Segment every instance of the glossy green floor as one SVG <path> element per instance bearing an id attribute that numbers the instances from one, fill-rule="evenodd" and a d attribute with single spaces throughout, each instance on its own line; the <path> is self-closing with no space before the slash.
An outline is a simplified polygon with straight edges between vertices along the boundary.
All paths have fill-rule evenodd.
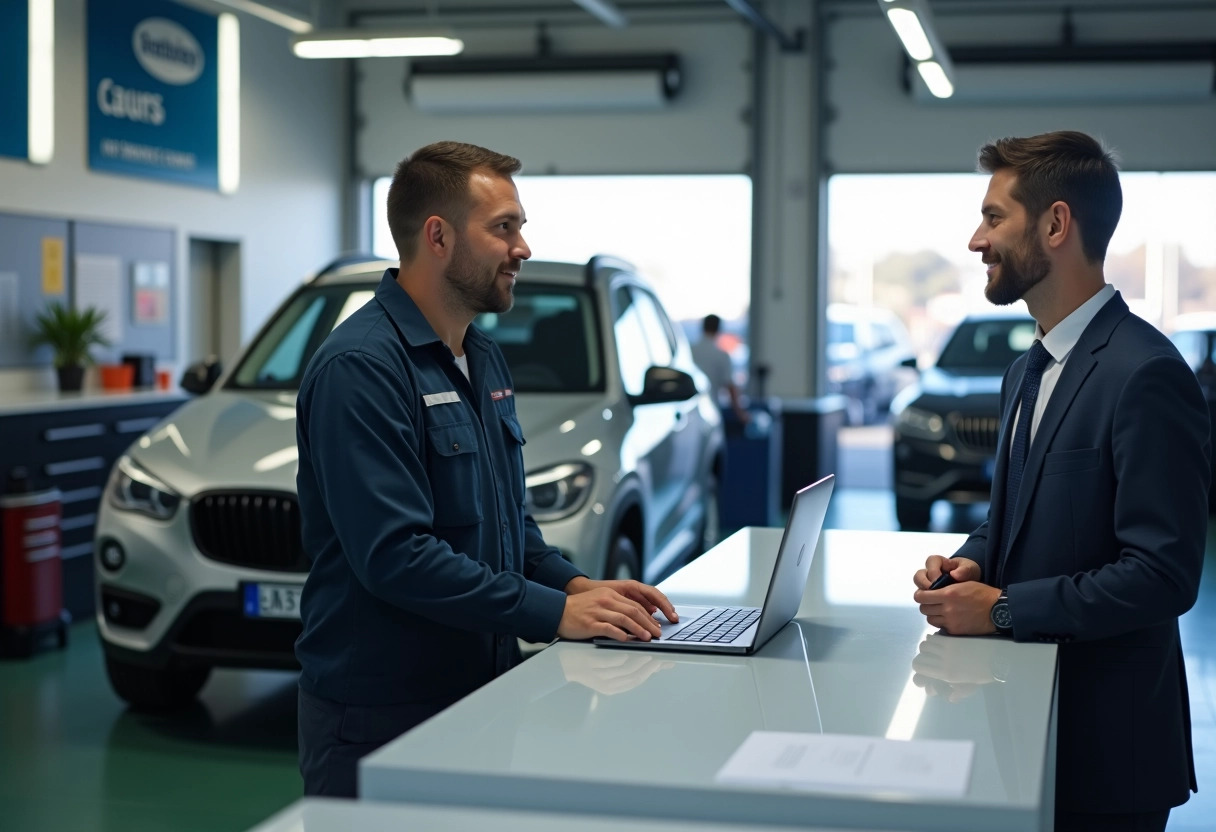
<path id="1" fill-rule="evenodd" d="M 107 687 L 94 625 L 86 621 L 72 627 L 68 650 L 44 653 L 29 661 L 0 662 L 0 829 L 4 832 L 152 832 L 223 832 L 247 829 L 299 797 L 301 788 L 295 764 L 295 680 L 292 674 L 228 671 L 215 673 L 194 709 L 171 717 L 148 717 L 127 712 Z M 1216 815 L 1216 524 L 1210 530 L 1204 579 L 1198 604 L 1182 620 L 1201 793 L 1171 815 L 1170 832 L 1212 832 Z M 895 528 L 890 491 L 842 488 L 834 498 L 829 525 L 854 528 Z M 942 513 L 934 515 L 934 530 L 966 531 L 975 518 Z"/>

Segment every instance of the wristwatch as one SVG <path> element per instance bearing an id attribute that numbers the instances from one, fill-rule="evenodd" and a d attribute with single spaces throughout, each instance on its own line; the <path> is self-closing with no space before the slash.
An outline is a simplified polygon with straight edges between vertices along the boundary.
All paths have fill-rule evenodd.
<path id="1" fill-rule="evenodd" d="M 991 608 L 990 613 L 990 620 L 1000 635 L 1008 635 L 1012 633 L 1012 617 L 1008 602 L 1007 592 L 1003 591 Z"/>

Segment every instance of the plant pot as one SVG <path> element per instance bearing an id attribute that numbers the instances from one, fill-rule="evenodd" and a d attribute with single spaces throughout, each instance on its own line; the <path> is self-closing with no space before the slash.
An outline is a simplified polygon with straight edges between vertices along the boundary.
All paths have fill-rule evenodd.
<path id="1" fill-rule="evenodd" d="M 59 390 L 62 392 L 79 392 L 82 388 L 84 372 L 84 367 L 80 365 L 64 365 L 56 368 L 58 378 Z"/>
<path id="2" fill-rule="evenodd" d="M 134 366 L 129 364 L 106 364 L 99 366 L 100 385 L 103 390 L 112 391 L 127 391 L 132 390 L 135 372 Z"/>

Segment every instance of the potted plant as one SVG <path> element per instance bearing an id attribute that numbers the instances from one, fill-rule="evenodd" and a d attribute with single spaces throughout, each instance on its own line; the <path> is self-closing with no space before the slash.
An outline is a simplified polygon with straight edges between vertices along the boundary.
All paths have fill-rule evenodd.
<path id="1" fill-rule="evenodd" d="M 107 313 L 94 307 L 77 310 L 58 302 L 50 302 L 45 311 L 37 314 L 31 346 L 48 345 L 52 348 L 61 391 L 79 391 L 82 386 L 84 366 L 93 362 L 90 350 L 92 346 L 110 346 L 109 342 L 102 333 L 101 328 Z"/>

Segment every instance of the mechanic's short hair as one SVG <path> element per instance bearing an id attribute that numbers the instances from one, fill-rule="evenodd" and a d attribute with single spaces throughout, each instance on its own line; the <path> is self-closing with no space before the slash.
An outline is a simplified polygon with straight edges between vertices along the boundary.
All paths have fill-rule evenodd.
<path id="1" fill-rule="evenodd" d="M 416 254 L 419 233 L 429 216 L 440 216 L 458 229 L 465 227 L 472 204 L 469 192 L 469 178 L 475 172 L 483 172 L 505 178 L 511 177 L 521 169 L 521 162 L 516 158 L 467 143 L 442 141 L 421 148 L 398 164 L 387 196 L 387 217 L 390 231 L 403 265 L 410 262 Z"/>

